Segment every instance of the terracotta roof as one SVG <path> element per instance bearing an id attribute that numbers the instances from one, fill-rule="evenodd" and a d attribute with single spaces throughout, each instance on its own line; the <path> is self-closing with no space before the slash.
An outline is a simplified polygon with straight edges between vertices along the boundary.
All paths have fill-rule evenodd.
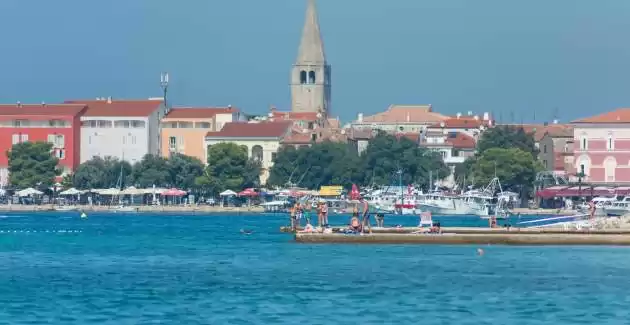
<path id="1" fill-rule="evenodd" d="M 419 133 L 396 133 L 395 136 L 399 139 L 402 137 L 406 138 L 416 143 L 419 143 L 420 135 Z"/>
<path id="2" fill-rule="evenodd" d="M 292 122 L 288 121 L 281 121 L 277 122 L 265 122 L 257 123 L 235 122 L 226 123 L 220 131 L 216 132 L 208 132 L 206 136 L 208 137 L 223 138 L 221 137 L 230 138 L 278 138 L 283 137 L 292 126 Z"/>
<path id="3" fill-rule="evenodd" d="M 310 133 L 304 133 L 292 132 L 292 133 L 282 139 L 284 140 L 280 141 L 284 144 L 309 144 L 311 141 L 311 137 Z"/>
<path id="4" fill-rule="evenodd" d="M 141 117 L 145 117 L 151 115 L 154 111 L 158 109 L 163 102 L 162 100 L 71 100 L 64 102 L 67 103 L 86 104 L 88 107 L 83 116 L 97 116 L 112 117 L 116 116 Z"/>
<path id="5" fill-rule="evenodd" d="M 81 113 L 86 107 L 86 105 L 80 104 L 12 104 L 8 105 L 4 104 L 0 106 L 0 116 L 23 116 L 28 115 L 57 116 L 75 116 Z"/>
<path id="6" fill-rule="evenodd" d="M 476 142 L 474 138 L 464 133 L 460 132 L 455 132 L 455 134 L 451 134 L 447 135 L 446 142 L 452 145 L 456 149 L 474 149 L 476 146 Z"/>
<path id="7" fill-rule="evenodd" d="M 378 113 L 372 116 L 364 117 L 361 123 L 435 123 L 449 119 L 449 117 L 432 111 L 431 105 L 392 105 L 384 112 Z"/>
<path id="8" fill-rule="evenodd" d="M 537 143 L 543 138 L 545 134 L 549 133 L 553 137 L 558 137 L 573 136 L 573 127 L 569 125 L 563 124 L 503 124 L 499 126 L 506 126 L 515 128 L 519 128 L 523 129 L 527 133 L 533 133 L 534 139 Z"/>
<path id="9" fill-rule="evenodd" d="M 456 117 L 452 118 L 449 118 L 443 121 L 435 123 L 428 127 L 435 128 L 460 128 L 464 129 L 473 128 L 478 128 L 483 125 L 488 126 L 492 124 L 490 120 L 476 119 L 472 117 Z"/>
<path id="10" fill-rule="evenodd" d="M 177 107 L 170 110 L 168 114 L 164 117 L 165 119 L 174 118 L 213 118 L 216 114 L 225 113 L 238 112 L 239 110 L 235 108 L 231 107 Z"/>
<path id="11" fill-rule="evenodd" d="M 570 123 L 591 123 L 595 124 L 604 123 L 630 123 L 630 108 L 620 108 L 613 111 L 594 116 L 576 120 L 575 120 Z"/>
<path id="12" fill-rule="evenodd" d="M 285 120 L 292 120 L 313 121 L 317 121 L 317 113 L 315 112 L 287 112 L 275 111 L 271 111 L 271 118 Z"/>

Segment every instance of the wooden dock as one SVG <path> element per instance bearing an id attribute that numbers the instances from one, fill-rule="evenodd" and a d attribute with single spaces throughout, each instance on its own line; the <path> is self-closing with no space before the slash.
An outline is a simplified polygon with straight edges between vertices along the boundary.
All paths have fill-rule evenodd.
<path id="1" fill-rule="evenodd" d="M 472 233 L 412 234 L 408 233 L 377 233 L 358 235 L 360 234 L 347 234 L 333 233 L 329 234 L 315 233 L 295 233 L 295 241 L 301 243 L 336 243 L 359 244 L 403 244 L 446 245 L 470 245 L 474 244 L 485 245 L 588 245 L 630 246 L 630 232 L 622 234 L 616 233 L 572 232 L 557 233 L 541 232 L 514 232 L 507 233 L 502 232 Z"/>

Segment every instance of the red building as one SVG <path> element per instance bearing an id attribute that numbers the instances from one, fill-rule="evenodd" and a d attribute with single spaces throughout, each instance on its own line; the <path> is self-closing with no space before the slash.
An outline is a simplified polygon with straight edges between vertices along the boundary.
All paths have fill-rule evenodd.
<path id="1" fill-rule="evenodd" d="M 41 141 L 53 143 L 55 156 L 59 158 L 59 162 L 65 173 L 71 172 L 79 165 L 80 139 L 80 117 L 87 107 L 83 104 L 34 104 L 0 105 L 0 184 L 4 185 L 8 184 L 8 158 L 5 153 L 12 148 L 13 144 L 30 141 Z"/>

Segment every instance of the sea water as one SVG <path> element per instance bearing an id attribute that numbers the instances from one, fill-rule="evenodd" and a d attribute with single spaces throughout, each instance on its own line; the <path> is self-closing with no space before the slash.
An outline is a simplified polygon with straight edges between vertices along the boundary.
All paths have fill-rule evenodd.
<path id="1" fill-rule="evenodd" d="M 311 245 L 293 243 L 291 235 L 279 233 L 279 227 L 288 223 L 287 217 L 280 215 L 208 215 L 92 214 L 82 220 L 77 212 L 62 213 L 7 214 L 0 219 L 0 324 L 412 324 L 627 324 L 630 320 L 630 248 L 612 247 L 547 247 L 368 245 Z M 487 221 L 476 218 L 446 218 L 439 219 L 443 225 L 485 225 Z M 415 224 L 418 219 L 405 217 L 386 217 L 386 224 Z M 336 217 L 330 223 L 346 222 L 347 217 Z M 241 234 L 241 229 L 254 231 L 249 235 Z M 486 251 L 482 257 L 477 254 L 478 247 Z"/>

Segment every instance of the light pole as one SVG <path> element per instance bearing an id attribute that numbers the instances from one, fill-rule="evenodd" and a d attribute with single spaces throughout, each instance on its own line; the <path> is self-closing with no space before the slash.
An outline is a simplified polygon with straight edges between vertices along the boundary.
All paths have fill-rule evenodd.
<path id="1" fill-rule="evenodd" d="M 162 72 L 160 78 L 160 85 L 163 91 L 163 104 L 165 108 L 165 116 L 169 111 L 167 99 L 167 94 L 169 83 L 169 76 L 168 72 Z M 158 125 L 158 147 L 157 145 L 158 152 L 158 156 L 162 156 L 162 128 L 161 121 L 162 117 L 158 111 L 157 121 Z"/>

